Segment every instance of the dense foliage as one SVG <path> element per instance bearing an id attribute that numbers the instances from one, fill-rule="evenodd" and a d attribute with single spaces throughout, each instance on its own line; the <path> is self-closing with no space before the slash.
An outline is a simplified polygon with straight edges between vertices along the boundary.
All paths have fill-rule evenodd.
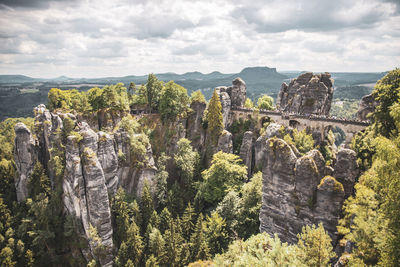
<path id="1" fill-rule="evenodd" d="M 379 105 L 373 117 L 375 123 L 368 128 L 366 132 L 359 135 L 353 142 L 353 146 L 361 160 L 362 167 L 367 170 L 356 185 L 356 194 L 346 201 L 344 207 L 344 217 L 340 222 L 338 229 L 344 235 L 344 239 L 355 243 L 355 249 L 350 255 L 346 255 L 350 264 L 360 266 L 367 265 L 396 266 L 400 264 L 400 188 L 400 141 L 399 137 L 400 115 L 400 70 L 396 69 L 388 73 L 376 86 L 373 93 L 380 100 Z"/>
<path id="2" fill-rule="evenodd" d="M 202 266 L 213 263 L 219 266 L 327 266 L 335 256 L 330 239 L 322 225 L 304 227 L 297 244 L 289 245 L 265 233 L 259 234 L 259 212 L 262 202 L 262 173 L 258 172 L 249 177 L 246 169 L 238 155 L 244 131 L 251 130 L 256 134 L 260 134 L 256 113 L 251 119 L 234 122 L 229 129 L 234 136 L 234 154 L 215 151 L 215 145 L 224 128 L 219 97 L 215 90 L 207 106 L 203 123 L 212 153 L 210 162 L 201 160 L 201 150 L 194 148 L 189 140 L 179 135 L 179 120 L 187 118 L 190 103 L 207 103 L 200 90 L 188 97 L 186 89 L 172 82 L 164 83 L 151 74 L 145 84 L 138 86 L 131 84 L 128 90 L 120 83 L 86 91 L 51 89 L 48 96 L 50 110 L 69 112 L 75 115 L 93 117 L 100 120 L 101 116 L 118 114 L 121 118 L 111 127 L 98 127 L 111 134 L 127 133 L 130 151 L 118 151 L 118 164 L 142 169 L 150 164 L 148 154 L 150 145 L 159 152 L 155 154 L 156 173 L 154 185 L 145 184 L 139 197 L 120 188 L 110 199 L 112 217 L 115 266 Z M 13 158 L 14 125 L 21 120 L 35 133 L 32 119 L 9 119 L 0 123 L 0 261 L 2 266 L 81 266 L 87 263 L 80 253 L 81 249 L 87 249 L 87 241 L 77 234 L 77 225 L 73 218 L 65 214 L 62 203 L 62 181 L 66 164 L 64 143 L 67 136 L 76 134 L 73 121 L 69 117 L 63 119 L 64 128 L 54 133 L 51 145 L 51 155 L 47 164 L 36 163 L 29 181 L 29 195 L 25 202 L 17 203 L 14 184 L 15 166 Z M 374 93 L 381 101 L 374 118 L 374 124 L 355 138 L 353 145 L 362 167 L 366 170 L 356 186 L 356 193 L 345 202 L 343 217 L 337 229 L 343 236 L 342 244 L 350 241 L 355 244 L 352 253 L 343 255 L 350 266 L 376 265 L 387 266 L 399 266 L 400 256 L 400 166 L 400 119 L 399 70 L 394 70 L 377 84 Z M 294 130 L 284 136 L 285 140 L 302 155 L 314 148 L 314 140 L 308 132 Z M 93 247 L 93 253 L 99 260 L 106 255 L 97 228 L 89 226 L 89 234 Z M 259 109 L 271 109 L 274 103 L 269 96 L 261 96 L 256 104 Z M 151 115 L 152 121 L 145 117 L 135 118 L 127 113 L 132 110 L 160 113 Z M 328 162 L 333 162 L 334 155 L 327 145 L 319 148 Z M 95 266 L 100 263 L 93 258 L 87 266 Z M 333 133 L 329 133 L 329 142 L 333 143 Z M 339 130 L 335 130 L 336 135 L 343 138 Z"/>

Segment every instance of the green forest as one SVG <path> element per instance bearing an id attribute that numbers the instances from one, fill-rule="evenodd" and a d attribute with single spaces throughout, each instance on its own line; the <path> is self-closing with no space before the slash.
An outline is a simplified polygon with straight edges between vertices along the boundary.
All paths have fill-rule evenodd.
<path id="1" fill-rule="evenodd" d="M 53 113 L 72 114 L 77 118 L 98 121 L 99 130 L 108 134 L 115 134 L 122 130 L 128 133 L 130 152 L 118 151 L 118 164 L 133 166 L 140 169 L 150 165 L 146 147 L 151 145 L 156 167 L 156 185 L 145 183 L 140 195 L 126 192 L 121 186 L 115 194 L 109 196 L 112 222 L 113 266 L 321 266 L 328 266 L 339 260 L 342 266 L 400 266 L 400 68 L 387 73 L 375 86 L 372 93 L 379 104 L 371 117 L 371 125 L 353 139 L 351 146 L 357 155 L 358 163 L 363 172 L 355 186 L 356 192 L 345 201 L 337 229 L 344 245 L 349 240 L 354 246 L 353 252 L 337 255 L 323 224 L 304 226 L 296 244 L 282 243 L 277 235 L 273 236 L 260 232 L 259 212 L 262 204 L 262 173 L 260 168 L 249 177 L 246 167 L 239 156 L 239 149 L 245 131 L 252 129 L 261 137 L 270 121 L 257 128 L 257 109 L 273 109 L 273 99 L 266 95 L 246 102 L 245 106 L 254 109 L 254 116 L 246 120 L 235 121 L 229 129 L 233 136 L 233 154 L 215 150 L 220 136 L 225 134 L 220 100 L 215 89 L 208 102 L 200 90 L 188 95 L 187 90 L 173 81 L 163 82 L 153 74 L 149 75 L 146 83 L 139 85 L 132 83 L 126 86 L 122 83 L 92 88 L 87 91 L 52 89 L 48 92 L 47 108 Z M 101 266 L 101 261 L 109 255 L 99 235 L 100 230 L 90 225 L 89 240 L 92 257 L 80 252 L 89 250 L 88 243 L 78 232 L 75 219 L 65 211 L 63 201 L 63 183 L 66 167 L 66 143 L 72 135 L 78 144 L 82 139 L 78 125 L 66 115 L 62 120 L 63 128 L 54 134 L 49 161 L 45 166 L 38 160 L 28 181 L 28 198 L 18 203 L 14 181 L 17 169 L 14 157 L 15 124 L 22 121 L 34 135 L 42 130 L 33 118 L 10 118 L 0 122 L 0 266 Z M 201 127 L 206 131 L 205 146 L 199 150 L 192 141 L 178 134 L 183 121 L 194 114 L 194 105 L 206 105 Z M 284 140 L 296 148 L 302 155 L 314 148 L 314 140 L 308 132 L 295 130 L 285 133 Z M 332 108 L 337 117 L 352 117 L 357 107 L 354 101 L 344 101 L 344 109 Z M 329 166 L 334 156 L 328 146 L 318 147 Z M 150 115 L 132 116 L 130 110 L 140 110 Z M 90 150 L 82 152 L 88 161 L 94 156 Z M 173 154 L 169 148 L 174 145 Z"/>

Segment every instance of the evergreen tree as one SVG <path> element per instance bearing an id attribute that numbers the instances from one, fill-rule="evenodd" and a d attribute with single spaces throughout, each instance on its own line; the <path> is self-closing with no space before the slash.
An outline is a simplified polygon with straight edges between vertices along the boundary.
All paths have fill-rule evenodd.
<path id="1" fill-rule="evenodd" d="M 157 228 L 153 228 L 152 231 L 149 236 L 149 254 L 155 258 L 158 264 L 162 265 L 165 264 L 166 255 L 165 244 L 166 246 L 165 241 L 161 233 Z"/>
<path id="2" fill-rule="evenodd" d="M 167 194 L 167 187 L 168 173 L 166 170 L 166 164 L 170 157 L 165 155 L 165 153 L 161 153 L 160 157 L 158 158 L 157 167 L 156 179 L 157 183 L 156 188 L 156 192 L 157 204 L 163 206 L 166 204 Z"/>
<path id="3" fill-rule="evenodd" d="M 38 160 L 35 165 L 32 173 L 30 178 L 28 182 L 29 194 L 30 197 L 33 198 L 37 195 L 41 193 L 43 193 L 48 196 L 49 196 L 51 188 L 50 187 L 50 180 L 46 174 L 44 169 L 42 165 Z"/>
<path id="4" fill-rule="evenodd" d="M 142 232 L 144 233 L 146 229 L 154 210 L 153 201 L 150 190 L 150 188 L 147 182 L 146 181 L 143 190 L 141 200 L 141 205 L 142 225 Z"/>
<path id="5" fill-rule="evenodd" d="M 182 138 L 177 142 L 178 148 L 174 156 L 174 161 L 177 168 L 177 172 L 182 183 L 184 187 L 183 191 L 188 193 L 186 195 L 188 199 L 191 197 L 192 189 L 193 178 L 198 164 L 199 164 L 199 154 L 195 150 L 194 152 L 189 140 L 185 138 Z"/>
<path id="6" fill-rule="evenodd" d="M 202 213 L 200 213 L 198 217 L 196 225 L 195 230 L 191 237 L 191 261 L 202 260 L 208 259 L 210 256 L 209 249 L 205 235 L 205 230 Z"/>
<path id="7" fill-rule="evenodd" d="M 115 226 L 115 228 L 113 232 L 115 242 L 118 247 L 125 238 L 125 235 L 129 227 L 130 223 L 129 204 L 125 201 L 126 195 L 124 189 L 120 188 L 119 188 L 113 199 L 111 208 L 114 220 Z"/>
<path id="8" fill-rule="evenodd" d="M 164 233 L 166 229 L 167 230 L 170 225 L 170 223 L 172 219 L 171 213 L 169 212 L 168 208 L 165 207 L 162 211 L 160 215 L 160 228 L 159 228 L 162 233 Z"/>
<path id="9" fill-rule="evenodd" d="M 136 200 L 135 200 L 130 204 L 131 208 L 131 213 L 133 214 L 129 217 L 133 218 L 133 219 L 140 230 L 142 226 L 142 216 L 140 208 Z"/>
<path id="10" fill-rule="evenodd" d="M 181 259 L 182 245 L 184 241 L 183 237 L 182 237 L 178 227 L 176 221 L 172 220 L 169 220 L 168 228 L 165 232 L 164 237 L 166 245 L 166 265 L 171 267 L 180 266 L 181 264 Z"/>
<path id="11" fill-rule="evenodd" d="M 216 90 L 214 90 L 212 97 L 209 102 L 206 119 L 208 123 L 208 132 L 210 136 L 212 144 L 216 144 L 216 143 L 224 128 L 222 113 L 222 106 L 218 95 Z"/>
<path id="12" fill-rule="evenodd" d="M 322 224 L 320 224 L 316 228 L 315 225 L 310 226 L 306 226 L 302 228 L 302 233 L 298 234 L 299 241 L 298 242 L 298 256 L 301 261 L 308 266 L 313 266 L 318 267 L 327 266 L 330 259 L 335 256 L 331 243 L 331 239 L 325 230 Z"/>
<path id="13" fill-rule="evenodd" d="M 218 212 L 211 212 L 211 216 L 207 216 L 206 225 L 206 229 L 205 233 L 211 255 L 216 255 L 214 254 L 221 253 L 227 247 L 229 239 L 225 221 L 218 213 Z"/>
<path id="14" fill-rule="evenodd" d="M 143 248 L 143 243 L 141 235 L 140 237 L 139 229 L 135 222 L 132 222 L 126 233 L 126 239 L 122 243 L 118 252 L 116 259 L 116 266 L 125 266 L 130 259 L 133 264 L 133 266 L 137 266 L 142 258 Z"/>
<path id="15" fill-rule="evenodd" d="M 181 221 L 182 234 L 185 240 L 189 240 L 189 239 L 194 227 L 193 221 L 193 217 L 194 211 L 192 207 L 191 208 L 191 203 L 189 202 L 182 216 Z"/>

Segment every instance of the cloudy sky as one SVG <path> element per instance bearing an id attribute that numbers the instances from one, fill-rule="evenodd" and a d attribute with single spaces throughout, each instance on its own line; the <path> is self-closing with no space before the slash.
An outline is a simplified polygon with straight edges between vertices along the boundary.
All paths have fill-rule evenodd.
<path id="1" fill-rule="evenodd" d="M 37 77 L 56 77 L 62 75 L 74 77 L 87 77 L 137 75 L 150 73 L 199 71 L 207 73 L 216 70 L 226 73 L 238 72 L 246 66 L 268 66 L 283 70 L 336 71 L 363 71 L 368 72 L 389 70 L 400 66 L 400 0 L 236 0 L 210 0 L 206 1 L 194 0 L 68 0 L 0 0 L 0 74 L 21 74 Z"/>

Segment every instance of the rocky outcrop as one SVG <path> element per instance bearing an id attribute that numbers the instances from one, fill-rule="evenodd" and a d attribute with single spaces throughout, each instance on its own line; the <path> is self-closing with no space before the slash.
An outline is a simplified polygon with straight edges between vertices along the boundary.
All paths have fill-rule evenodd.
<path id="1" fill-rule="evenodd" d="M 28 186 L 29 180 L 33 170 L 35 164 L 37 160 L 37 151 L 34 140 L 32 136 L 31 131 L 27 128 L 25 124 L 21 123 L 17 123 L 14 128 L 16 136 L 15 139 L 14 153 L 14 157 L 17 173 L 15 180 L 15 185 L 17 197 L 18 202 L 24 201 L 28 195 Z"/>
<path id="2" fill-rule="evenodd" d="M 132 164 L 131 138 L 127 131 L 121 128 L 116 133 L 96 132 L 84 121 L 69 113 L 55 113 L 49 112 L 44 105 L 39 105 L 35 110 L 35 140 L 27 127 L 21 123 L 16 124 L 15 129 L 16 134 L 14 151 L 17 170 L 16 185 L 18 201 L 22 201 L 29 195 L 28 182 L 34 166 L 38 160 L 42 163 L 50 177 L 53 190 L 62 187 L 62 196 L 65 212 L 74 219 L 76 232 L 87 240 L 88 247 L 82 249 L 82 253 L 88 261 L 97 256 L 95 251 L 97 244 L 92 240 L 90 228 L 95 227 L 106 252 L 101 258 L 96 258 L 102 266 L 111 266 L 113 257 L 114 249 L 112 237 L 113 230 L 111 221 L 110 196 L 114 195 L 118 187 L 122 187 L 128 192 L 140 197 L 145 184 L 148 183 L 153 192 L 155 187 L 155 179 L 156 169 L 150 144 L 147 145 L 141 164 Z M 63 162 L 65 157 L 64 173 L 60 172 L 60 166 L 53 162 Z M 196 129 L 202 129 L 201 123 L 197 122 Z M 181 135 L 186 132 L 176 131 Z M 119 121 L 116 117 L 113 122 Z M 71 133 L 70 137 L 65 135 Z"/>
<path id="3" fill-rule="evenodd" d="M 226 87 L 217 87 L 216 89 L 219 96 L 222 108 L 222 114 L 224 126 L 226 129 L 232 122 L 232 117 L 231 110 L 232 104 L 230 96 L 228 93 L 228 88 Z M 229 89 L 229 92 L 231 92 L 231 86 Z"/>
<path id="4" fill-rule="evenodd" d="M 282 85 L 278 96 L 277 105 L 278 109 L 285 112 L 303 114 L 329 115 L 333 92 L 333 79 L 331 79 L 331 75 L 328 73 L 314 74 L 310 72 L 301 75 L 297 78 L 292 80 L 288 86 L 285 82 Z"/>
<path id="5" fill-rule="evenodd" d="M 112 196 L 116 193 L 119 181 L 117 173 L 118 169 L 118 158 L 114 146 L 114 141 L 111 135 L 104 132 L 98 132 L 98 143 L 97 156 L 103 170 L 108 191 Z"/>
<path id="6" fill-rule="evenodd" d="M 263 182 L 262 206 L 260 212 L 260 231 L 272 234 L 277 233 L 282 241 L 293 243 L 297 241 L 297 235 L 304 225 L 323 223 L 325 228 L 334 240 L 336 240 L 336 227 L 339 217 L 342 203 L 345 198 L 345 190 L 340 182 L 328 175 L 333 173 L 341 177 L 345 175 L 339 168 L 344 168 L 343 160 L 351 158 L 352 153 L 344 150 L 339 157 L 340 161 L 336 165 L 337 170 L 333 171 L 330 167 L 325 166 L 324 158 L 318 150 L 312 150 L 303 156 L 296 155 L 292 147 L 283 140 L 276 137 L 266 139 L 261 137 L 256 141 L 261 143 L 261 148 L 258 148 L 258 157 L 262 160 Z M 358 171 L 352 169 L 347 171 L 352 175 L 358 175 Z M 350 163 L 347 168 L 356 168 L 357 166 Z M 354 182 L 349 182 L 348 186 L 354 186 Z"/>
<path id="7" fill-rule="evenodd" d="M 261 171 L 262 169 L 262 165 L 265 163 L 266 159 L 265 160 L 266 152 L 266 148 L 265 144 L 266 140 L 272 137 L 276 137 L 283 138 L 283 137 L 280 130 L 282 126 L 280 124 L 274 123 L 270 123 L 267 127 L 263 135 L 260 136 L 256 141 L 254 145 L 254 163 L 255 171 Z"/>
<path id="8" fill-rule="evenodd" d="M 315 215 L 315 222 L 322 222 L 326 231 L 328 232 L 331 237 L 333 242 L 336 243 L 337 239 L 336 230 L 337 222 L 339 218 L 342 207 L 342 204 L 345 198 L 345 194 L 344 190 L 343 185 L 339 182 L 332 176 L 325 176 L 321 181 L 317 189 L 317 199 L 314 213 Z"/>
<path id="9" fill-rule="evenodd" d="M 378 104 L 378 101 L 376 101 L 372 94 L 367 95 L 363 96 L 359 104 L 359 107 L 356 115 L 357 117 L 357 119 L 364 121 L 369 120 L 368 115 L 369 114 L 374 112 Z"/>
<path id="10" fill-rule="evenodd" d="M 242 160 L 244 165 L 247 166 L 248 178 L 252 174 L 253 164 L 253 133 L 250 131 L 248 131 L 243 134 L 243 138 L 242 143 L 240 149 L 240 157 Z"/>
<path id="11" fill-rule="evenodd" d="M 359 178 L 360 172 L 358 167 L 356 154 L 353 150 L 347 149 L 341 149 L 336 156 L 336 163 L 334 167 L 334 171 L 333 175 L 339 182 L 343 184 L 345 194 L 345 198 L 347 198 L 354 193 L 354 185 L 357 181 L 358 176 Z"/>
<path id="12" fill-rule="evenodd" d="M 114 135 L 117 153 L 124 159 L 120 159 L 119 166 L 117 171 L 117 175 L 119 180 L 118 186 L 121 186 L 127 193 L 134 194 L 140 198 L 145 182 L 147 182 L 153 191 L 156 180 L 155 179 L 156 169 L 151 147 L 149 144 L 146 148 L 145 161 L 143 166 L 132 166 L 130 139 L 129 133 L 121 129 Z"/>
<path id="13" fill-rule="evenodd" d="M 97 156 L 98 144 L 98 136 L 86 123 L 82 123 L 80 133 L 83 138 L 80 144 L 82 171 L 85 187 L 85 192 L 88 221 L 83 223 L 87 238 L 90 239 L 89 228 L 90 225 L 96 228 L 99 236 L 107 252 L 106 257 L 99 259 L 102 266 L 112 265 L 112 257 L 113 243 L 112 236 L 113 230 L 111 222 L 111 213 L 105 176 L 99 160 Z M 90 247 L 93 251 L 96 248 Z"/>
<path id="14" fill-rule="evenodd" d="M 226 130 L 225 129 L 219 137 L 217 147 L 217 151 L 221 151 L 227 153 L 233 153 L 233 143 L 232 134 L 228 131 Z"/>
<path id="15" fill-rule="evenodd" d="M 190 107 L 192 111 L 189 115 L 187 120 L 186 131 L 186 138 L 190 140 L 191 141 L 191 145 L 199 151 L 202 151 L 204 145 L 205 139 L 205 131 L 203 127 L 203 115 L 206 108 L 206 103 L 194 102 L 192 103 L 191 103 Z"/>
<path id="16" fill-rule="evenodd" d="M 231 96 L 230 94 L 232 105 L 232 107 L 243 107 L 245 103 L 246 97 L 246 85 L 244 81 L 240 78 L 236 78 L 232 83 Z"/>

